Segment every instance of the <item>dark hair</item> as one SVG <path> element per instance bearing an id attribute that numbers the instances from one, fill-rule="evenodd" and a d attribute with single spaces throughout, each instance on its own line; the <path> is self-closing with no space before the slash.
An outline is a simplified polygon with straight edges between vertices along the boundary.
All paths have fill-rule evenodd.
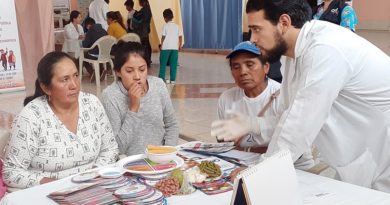
<path id="1" fill-rule="evenodd" d="M 172 10 L 168 8 L 167 10 L 166 8 L 163 12 L 163 17 L 169 21 L 173 19 L 173 14 Z"/>
<path id="2" fill-rule="evenodd" d="M 72 10 L 74 11 L 71 11 L 70 16 L 70 20 L 69 18 L 70 23 L 72 23 L 74 18 L 75 20 L 80 14 L 80 12 L 76 10 Z"/>
<path id="3" fill-rule="evenodd" d="M 263 65 L 265 65 L 267 62 L 263 55 L 256 55 L 250 52 L 244 51 L 239 51 L 235 53 L 229 58 L 229 65 L 231 66 L 232 59 L 239 55 L 239 54 L 246 53 L 251 55 L 253 59 L 254 58 L 258 58 Z"/>
<path id="4" fill-rule="evenodd" d="M 117 50 L 115 51 L 114 68 L 115 71 L 119 72 L 121 68 L 128 60 L 131 54 L 135 54 L 140 56 L 141 57 L 146 61 L 147 67 L 150 67 L 150 63 L 147 56 L 147 53 L 141 43 L 137 42 L 127 42 L 120 40 L 117 45 Z"/>
<path id="5" fill-rule="evenodd" d="M 147 0 L 139 0 L 139 3 L 141 7 L 149 6 L 149 1 Z"/>
<path id="6" fill-rule="evenodd" d="M 126 28 L 123 22 L 123 20 L 122 16 L 119 11 L 109 11 L 109 13 L 108 11 L 106 15 L 108 19 L 109 18 L 116 21 L 126 30 Z"/>
<path id="7" fill-rule="evenodd" d="M 306 0 L 248 0 L 246 7 L 246 13 L 256 12 L 262 10 L 264 10 L 265 19 L 269 20 L 273 25 L 277 24 L 281 15 L 286 14 L 290 16 L 292 24 L 295 28 L 302 28 L 305 22 L 310 21 L 311 17 L 310 13 L 311 9 Z"/>
<path id="8" fill-rule="evenodd" d="M 84 24 L 85 26 L 92 25 L 96 24 L 95 20 L 93 18 L 89 17 L 87 17 L 84 22 Z"/>
<path id="9" fill-rule="evenodd" d="M 134 7 L 134 1 L 132 0 L 126 0 L 124 4 L 126 6 L 132 8 Z"/>
<path id="10" fill-rule="evenodd" d="M 35 82 L 35 91 L 34 95 L 25 98 L 24 102 L 24 106 L 28 104 L 28 103 L 36 98 L 42 96 L 47 94 L 42 90 L 40 84 L 42 84 L 46 86 L 50 86 L 53 75 L 53 71 L 56 64 L 60 61 L 65 58 L 71 59 L 74 62 L 73 58 L 67 54 L 63 52 L 54 51 L 47 54 L 39 61 L 37 69 L 37 78 Z"/>
<path id="11" fill-rule="evenodd" d="M 111 2 L 108 0 L 103 0 L 108 4 Z"/>

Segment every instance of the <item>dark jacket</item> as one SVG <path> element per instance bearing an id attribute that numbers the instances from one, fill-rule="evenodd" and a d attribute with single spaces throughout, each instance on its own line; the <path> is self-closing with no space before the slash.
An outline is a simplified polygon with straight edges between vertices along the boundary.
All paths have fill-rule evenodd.
<path id="1" fill-rule="evenodd" d="M 150 6 L 145 6 L 141 8 L 140 11 L 134 13 L 132 21 L 132 25 L 135 33 L 136 33 L 140 36 L 141 40 L 143 38 L 148 38 L 148 36 L 150 32 L 150 26 L 152 15 L 152 14 Z"/>
<path id="2" fill-rule="evenodd" d="M 100 38 L 107 35 L 107 31 L 102 28 L 101 24 L 95 24 L 87 31 L 84 41 L 83 39 L 82 45 L 84 48 L 88 48 L 90 47 Z M 99 52 L 98 47 L 96 47 L 92 50 L 88 52 L 91 54 L 95 54 L 95 55 L 99 54 Z"/>
<path id="3" fill-rule="evenodd" d="M 343 9 L 348 5 L 343 1 L 337 0 L 333 0 L 328 7 L 326 11 L 321 15 L 320 20 L 322 20 L 337 24 L 338 25 L 340 25 L 341 21 L 341 16 Z M 315 15 L 320 7 L 323 6 L 324 3 L 323 3 L 316 7 L 315 11 L 316 12 L 312 14 Z"/>

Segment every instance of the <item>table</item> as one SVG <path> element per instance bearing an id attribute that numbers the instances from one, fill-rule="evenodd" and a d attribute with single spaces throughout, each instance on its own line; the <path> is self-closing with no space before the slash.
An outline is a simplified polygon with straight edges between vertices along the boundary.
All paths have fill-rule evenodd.
<path id="1" fill-rule="evenodd" d="M 305 205 L 365 205 L 369 204 L 376 205 L 390 205 L 390 194 L 338 181 L 328 178 L 297 170 L 297 174 L 303 200 Z M 46 197 L 51 192 L 75 185 L 71 180 L 71 176 L 63 179 L 46 184 L 15 192 L 8 194 L 0 201 L 0 205 L 21 205 L 28 204 L 53 205 L 57 203 Z M 173 196 L 168 198 L 168 205 L 184 204 L 189 205 L 194 204 L 198 205 L 200 204 L 205 205 L 209 204 L 216 205 L 225 205 L 230 204 L 232 193 L 232 191 L 216 195 L 207 195 L 200 191 L 196 191 L 195 193 L 185 196 Z"/>

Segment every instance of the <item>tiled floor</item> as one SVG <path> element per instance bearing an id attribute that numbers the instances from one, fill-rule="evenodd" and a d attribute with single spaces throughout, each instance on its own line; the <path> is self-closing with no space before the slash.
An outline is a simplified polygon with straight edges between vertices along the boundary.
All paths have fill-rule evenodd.
<path id="1" fill-rule="evenodd" d="M 190 140 L 215 141 L 210 136 L 210 124 L 216 117 L 216 110 L 217 100 L 220 93 L 234 85 L 232 80 L 227 62 L 224 55 L 216 54 L 184 53 L 180 53 L 179 62 L 180 66 L 177 73 L 176 85 L 167 84 L 170 91 L 173 104 L 176 111 L 177 118 L 179 122 L 181 138 L 181 143 Z M 10 124 L 14 115 L 18 113 L 22 108 L 22 103 L 25 96 L 25 92 L 16 92 L 12 93 L 0 94 L 0 129 L 10 129 Z M 358 31 L 358 34 L 366 38 L 390 55 L 390 32 L 386 31 Z M 95 83 L 90 83 L 85 77 L 82 86 L 82 90 L 86 92 L 96 93 Z M 155 63 L 150 70 L 151 75 L 158 76 L 158 53 L 154 53 L 152 59 Z M 114 80 L 111 76 L 106 82 L 102 81 L 101 86 L 104 88 Z M 169 78 L 169 71 L 166 76 Z"/>

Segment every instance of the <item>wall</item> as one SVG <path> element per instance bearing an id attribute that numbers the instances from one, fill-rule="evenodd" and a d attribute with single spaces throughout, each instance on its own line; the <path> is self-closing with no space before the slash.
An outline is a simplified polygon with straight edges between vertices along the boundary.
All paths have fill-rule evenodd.
<path id="1" fill-rule="evenodd" d="M 40 59 L 47 53 L 54 50 L 54 25 L 53 6 L 51 1 L 31 0 L 15 0 L 16 12 L 20 45 L 22 56 L 23 72 L 26 90 L 26 94 L 29 95 L 33 94 L 35 90 L 35 82 L 37 75 L 37 66 Z"/>
<path id="2" fill-rule="evenodd" d="M 359 23 L 357 26 L 358 29 L 363 29 L 382 30 L 386 30 L 390 31 L 390 0 L 378 0 L 374 1 L 362 0 L 353 0 L 353 6 L 356 11 L 358 18 Z"/>

